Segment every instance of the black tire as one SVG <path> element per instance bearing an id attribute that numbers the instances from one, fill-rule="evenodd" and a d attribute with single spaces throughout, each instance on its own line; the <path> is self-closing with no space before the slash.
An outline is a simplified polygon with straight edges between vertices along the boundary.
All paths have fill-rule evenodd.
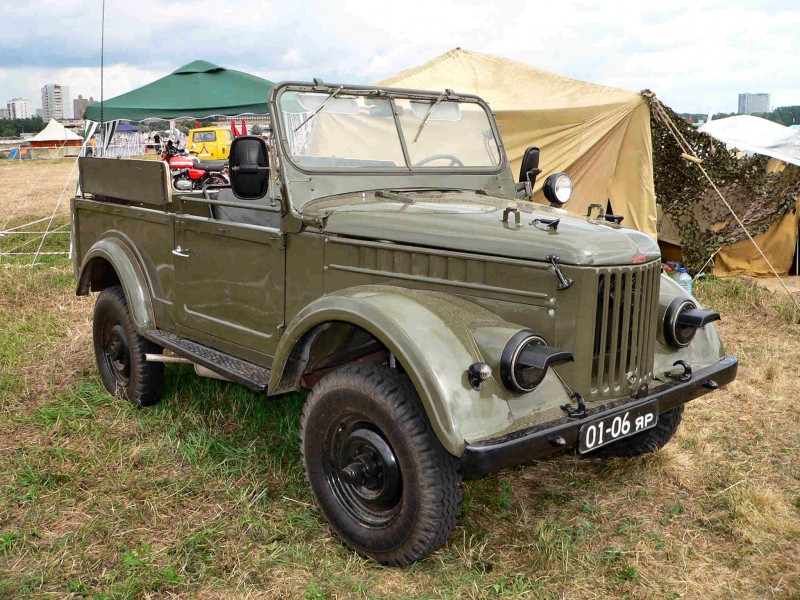
<path id="1" fill-rule="evenodd" d="M 99 295 L 94 309 L 93 326 L 93 337 L 95 357 L 104 386 L 112 395 L 126 399 L 138 407 L 151 406 L 156 404 L 162 399 L 164 368 L 163 363 L 145 361 L 145 353 L 163 353 L 162 348 L 137 334 L 130 315 L 124 293 L 120 285 L 104 289 Z"/>
<path id="2" fill-rule="evenodd" d="M 584 456 L 588 458 L 630 458 L 653 452 L 661 448 L 668 443 L 676 432 L 681 422 L 685 406 L 681 405 L 671 411 L 661 414 L 655 427 L 643 432 L 601 448 Z"/>
<path id="3" fill-rule="evenodd" d="M 207 178 L 202 184 L 201 188 L 204 195 L 205 196 L 208 186 L 215 185 L 229 185 L 229 181 L 225 177 L 221 175 L 212 175 Z"/>
<path id="4" fill-rule="evenodd" d="M 443 448 L 433 432 L 418 396 L 407 376 L 396 370 L 376 365 L 361 365 L 343 369 L 325 376 L 313 389 L 304 408 L 301 433 L 303 462 L 312 491 L 333 532 L 350 548 L 385 565 L 404 566 L 424 558 L 443 544 L 456 526 L 462 497 L 457 459 Z"/>

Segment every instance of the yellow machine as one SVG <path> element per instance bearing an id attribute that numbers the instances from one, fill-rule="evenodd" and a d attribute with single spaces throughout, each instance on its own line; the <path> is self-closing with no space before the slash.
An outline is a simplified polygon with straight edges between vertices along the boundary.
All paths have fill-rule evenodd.
<path id="1" fill-rule="evenodd" d="M 190 130 L 186 149 L 191 153 L 195 155 L 202 160 L 227 159 L 233 137 L 230 129 L 223 127 L 205 127 Z"/>

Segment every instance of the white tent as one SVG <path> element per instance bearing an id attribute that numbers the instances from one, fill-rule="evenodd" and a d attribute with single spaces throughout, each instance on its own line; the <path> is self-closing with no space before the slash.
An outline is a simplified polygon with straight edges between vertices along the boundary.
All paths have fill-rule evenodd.
<path id="1" fill-rule="evenodd" d="M 45 128 L 35 136 L 28 140 L 30 147 L 34 156 L 38 158 L 55 158 L 79 154 L 83 143 L 83 138 L 66 128 L 55 120 L 51 119 Z"/>
<path id="2" fill-rule="evenodd" d="M 77 144 L 68 144 L 80 146 L 83 140 L 81 137 L 68 129 L 54 119 L 51 119 L 45 128 L 27 141 L 31 143 L 35 142 L 46 143 L 50 143 L 53 145 L 65 145 L 61 142 L 77 141 Z"/>
<path id="3" fill-rule="evenodd" d="M 699 130 L 725 143 L 729 150 L 737 149 L 744 152 L 772 157 L 794 165 L 800 166 L 800 133 L 796 130 L 763 118 L 750 115 L 738 115 L 730 117 L 711 121 L 701 126 Z"/>

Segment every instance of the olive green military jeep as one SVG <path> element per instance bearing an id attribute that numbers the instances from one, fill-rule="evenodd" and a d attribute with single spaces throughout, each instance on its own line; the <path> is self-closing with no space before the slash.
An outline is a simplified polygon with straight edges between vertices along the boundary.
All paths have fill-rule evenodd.
<path id="1" fill-rule="evenodd" d="M 679 425 L 685 403 L 734 379 L 736 357 L 726 356 L 712 321 L 720 315 L 704 309 L 661 271 L 658 245 L 647 235 L 621 227 L 618 217 L 595 210 L 583 218 L 561 210 L 571 193 L 571 182 L 565 174 L 548 176 L 543 188 L 551 206 L 531 202 L 539 151 L 532 147 L 525 155 L 518 185 L 513 178 L 495 121 L 486 103 L 472 95 L 332 85 L 315 82 L 279 84 L 270 94 L 271 138 L 236 138 L 230 152 L 231 188 L 212 187 L 194 195 L 171 195 L 167 165 L 158 162 L 82 158 L 80 192 L 72 203 L 77 294 L 99 291 L 94 314 L 94 347 L 100 375 L 107 390 L 141 407 L 161 399 L 165 362 L 190 361 L 199 370 L 271 395 L 310 389 L 302 416 L 302 457 L 311 489 L 332 530 L 351 548 L 384 564 L 403 565 L 421 559 L 445 542 L 458 519 L 462 477 L 490 472 L 563 451 L 600 458 L 650 453 L 667 443 Z"/>

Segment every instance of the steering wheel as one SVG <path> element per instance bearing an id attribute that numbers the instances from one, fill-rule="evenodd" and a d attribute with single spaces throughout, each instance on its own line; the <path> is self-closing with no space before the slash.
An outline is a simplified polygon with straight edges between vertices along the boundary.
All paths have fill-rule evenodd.
<path id="1" fill-rule="evenodd" d="M 436 160 L 450 160 L 450 164 L 446 167 L 451 167 L 456 166 L 463 167 L 464 163 L 457 157 L 451 154 L 436 154 L 427 157 L 419 161 L 412 166 L 417 167 L 423 166 L 427 164 Z"/>

